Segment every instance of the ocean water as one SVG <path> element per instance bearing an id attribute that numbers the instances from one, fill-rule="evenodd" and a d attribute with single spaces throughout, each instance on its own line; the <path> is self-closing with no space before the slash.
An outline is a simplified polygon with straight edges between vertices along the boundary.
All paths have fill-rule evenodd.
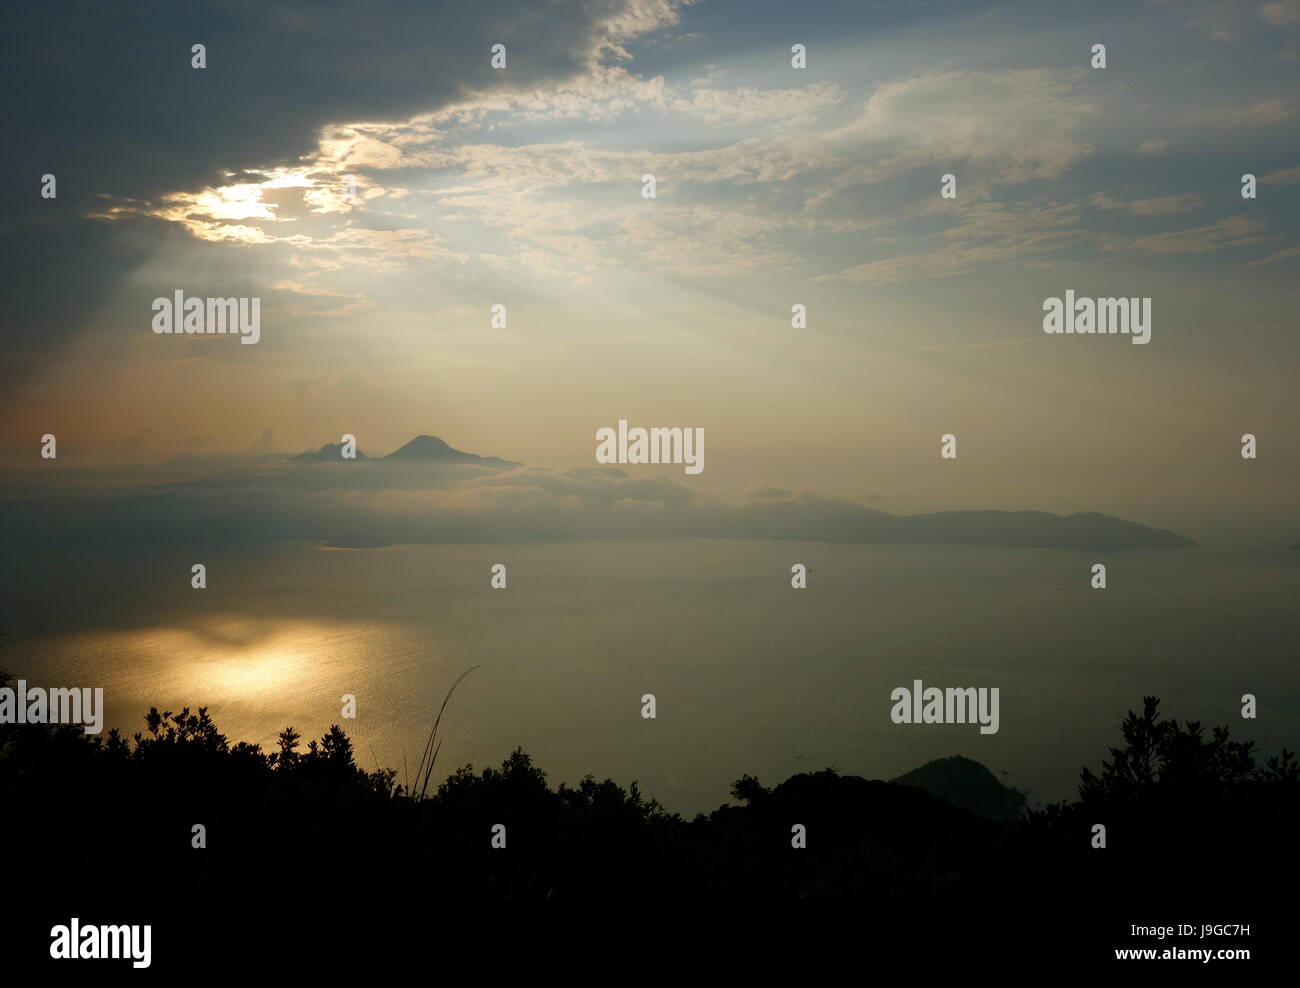
<path id="1" fill-rule="evenodd" d="M 1204 550 L 1098 554 L 1038 549 L 674 539 L 618 542 L 443 545 L 336 551 L 307 544 L 7 554 L 2 666 L 36 686 L 104 686 L 108 726 L 140 731 L 148 708 L 208 707 L 226 736 L 270 746 L 286 724 L 313 738 L 337 722 L 352 735 L 359 763 L 413 774 L 434 716 L 453 679 L 475 666 L 448 705 L 436 781 L 463 764 L 490 765 L 522 746 L 553 782 L 612 777 L 685 814 L 716 807 L 743 773 L 772 785 L 795 772 L 824 768 L 886 779 L 951 753 L 974 758 L 1039 801 L 1073 795 L 1081 766 L 1099 767 L 1125 714 L 1154 693 L 1178 719 L 1224 724 L 1268 753 L 1300 743 L 1299 551 L 1248 555 Z M 1000 688 L 1000 730 L 983 736 L 975 725 L 895 725 L 890 691 L 918 679 L 927 686 Z M 190 565 L 208 566 L 208 590 L 190 589 Z M 1108 589 L 1090 589 L 1090 567 L 1108 564 Z M 490 566 L 508 566 L 508 589 L 490 589 Z M 808 566 L 808 590 L 789 587 L 794 562 Z M 1242 720 L 1240 696 L 1258 696 L 1258 720 Z M 642 694 L 656 695 L 657 719 L 641 718 Z M 356 719 L 339 716 L 345 692 L 357 697 Z"/>

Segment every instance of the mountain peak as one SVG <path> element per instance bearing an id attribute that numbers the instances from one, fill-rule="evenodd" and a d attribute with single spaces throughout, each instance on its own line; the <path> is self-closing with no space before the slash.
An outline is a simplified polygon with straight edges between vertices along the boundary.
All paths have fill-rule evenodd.
<path id="1" fill-rule="evenodd" d="M 439 437 L 425 434 L 420 434 L 409 441 L 402 449 L 407 450 L 417 449 L 431 451 L 445 451 L 449 450 L 456 452 L 449 444 Z"/>
<path id="2" fill-rule="evenodd" d="M 438 436 L 422 434 L 415 437 L 403 446 L 381 459 L 404 462 L 467 463 L 495 467 L 515 467 L 523 464 L 492 457 L 485 457 L 455 449 Z"/>

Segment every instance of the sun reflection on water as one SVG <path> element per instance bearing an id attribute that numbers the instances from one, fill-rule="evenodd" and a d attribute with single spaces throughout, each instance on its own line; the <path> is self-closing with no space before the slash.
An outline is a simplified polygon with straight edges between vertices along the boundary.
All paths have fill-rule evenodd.
<path id="1" fill-rule="evenodd" d="M 146 692 L 150 697 L 173 696 L 193 697 L 195 703 L 267 702 L 337 681 L 349 681 L 373 650 L 392 640 L 394 628 L 377 623 L 314 618 L 264 619 L 225 614 L 189 623 L 185 627 L 159 626 L 143 629 L 93 633 L 78 651 L 109 659 L 129 692 Z"/>

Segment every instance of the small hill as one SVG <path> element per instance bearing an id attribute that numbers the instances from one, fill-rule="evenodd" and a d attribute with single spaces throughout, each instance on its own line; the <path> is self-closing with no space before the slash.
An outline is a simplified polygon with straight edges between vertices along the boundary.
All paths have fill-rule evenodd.
<path id="1" fill-rule="evenodd" d="M 1018 816 L 1025 802 L 1024 794 L 999 782 L 990 770 L 979 762 L 960 756 L 934 760 L 891 781 L 897 784 L 921 789 L 943 800 L 951 805 L 967 809 L 979 816 L 990 819 L 1010 819 Z"/>

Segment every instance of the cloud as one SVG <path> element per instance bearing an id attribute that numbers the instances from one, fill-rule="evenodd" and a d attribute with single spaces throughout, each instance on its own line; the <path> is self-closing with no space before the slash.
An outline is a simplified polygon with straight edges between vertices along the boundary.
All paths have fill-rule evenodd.
<path id="1" fill-rule="evenodd" d="M 1199 31 L 1210 40 L 1231 42 L 1237 40 L 1238 35 L 1233 27 L 1234 6 L 1231 0 L 1221 0 L 1200 8 L 1189 25 Z"/>
<path id="2" fill-rule="evenodd" d="M 309 285 L 299 281 L 284 280 L 271 285 L 272 289 L 289 292 L 311 298 L 336 299 L 347 300 L 340 303 L 327 303 L 323 305 L 300 304 L 287 307 L 296 318 L 306 315 L 321 316 L 333 316 L 348 315 L 374 308 L 376 304 L 361 293 L 344 293 Z"/>
<path id="3" fill-rule="evenodd" d="M 1135 200 L 1127 204 L 1128 210 L 1135 215 L 1143 216 L 1164 215 L 1191 211 L 1203 206 L 1203 200 L 1196 194 L 1185 194 L 1173 196 Z"/>
<path id="4" fill-rule="evenodd" d="M 1159 253 L 1199 253 L 1260 242 L 1263 238 L 1256 235 L 1267 227 L 1263 222 L 1251 217 L 1228 217 L 1208 226 L 1138 238 L 1133 244 L 1134 249 Z"/>
<path id="5" fill-rule="evenodd" d="M 862 142 L 882 156 L 892 156 L 893 147 L 908 167 L 921 163 L 956 165 L 961 162 L 983 164 L 997 183 L 1009 183 L 1057 177 L 1093 149 L 1076 134 L 1081 124 L 1098 111 L 1095 103 L 1081 92 L 1078 73 L 1036 69 L 1022 69 L 996 72 L 954 71 L 923 74 L 883 84 L 871 95 L 857 119 L 827 137 L 830 142 Z"/>
<path id="6" fill-rule="evenodd" d="M 994 184 L 1057 176 L 1090 148 L 1071 133 L 1095 109 L 1077 94 L 1075 74 L 1034 70 L 921 74 L 879 85 L 848 124 L 828 131 L 810 126 L 821 114 L 845 101 L 839 85 L 822 82 L 790 89 L 720 88 L 710 79 L 683 86 L 634 76 L 623 67 L 595 63 L 585 73 L 554 85 L 470 91 L 439 109 L 401 122 L 337 124 L 323 131 L 315 155 L 292 170 L 270 173 L 262 186 L 245 182 L 192 194 L 174 194 L 160 206 L 145 206 L 145 213 L 180 224 L 201 239 L 290 249 L 297 265 L 303 252 L 339 251 L 339 261 L 381 271 L 411 259 L 465 262 L 472 258 L 411 227 L 377 234 L 357 232 L 356 216 L 385 208 L 390 199 L 375 176 L 400 168 L 405 176 L 400 192 L 433 197 L 432 210 L 450 221 L 479 223 L 510 245 L 476 259 L 581 286 L 607 268 L 672 277 L 707 277 L 792 265 L 799 257 L 784 244 L 791 231 L 867 228 L 888 220 L 854 218 L 837 203 L 837 197 L 922 167 L 960 167 L 966 201 L 981 199 Z M 669 152 L 600 147 L 585 141 L 508 143 L 506 125 L 571 119 L 598 120 L 648 113 L 716 127 L 745 126 L 748 135 L 717 147 Z M 963 269 L 976 257 L 994 260 L 997 248 L 988 245 L 922 261 L 901 257 L 866 276 L 893 281 Z M 1004 243 L 1005 255 L 1051 249 L 1078 238 L 1039 234 L 1019 251 Z M 659 198 L 649 210 L 636 192 L 647 171 L 659 179 Z M 357 198 L 341 196 L 345 175 L 363 189 Z M 434 188 L 420 188 L 420 172 L 441 176 Z M 349 223 L 347 230 L 331 229 L 326 220 Z M 139 204 L 121 209 L 121 215 L 139 214 Z"/>
<path id="7" fill-rule="evenodd" d="M 1260 16 L 1269 23 L 1278 26 L 1285 26 L 1300 23 L 1300 0 L 1275 0 L 1264 4 L 1260 9 Z"/>
<path id="8" fill-rule="evenodd" d="M 1176 254 L 1201 253 L 1258 243 L 1265 239 L 1257 234 L 1267 228 L 1263 222 L 1252 217 L 1239 216 L 1225 218 L 1207 226 L 1136 238 L 1113 237 L 1103 240 L 1103 248 L 1109 250 L 1133 250 L 1158 254 Z"/>
<path id="9" fill-rule="evenodd" d="M 973 265 L 973 261 L 963 256 L 957 248 L 950 247 L 933 252 L 887 258 L 850 267 L 833 275 L 819 276 L 816 281 L 844 280 L 853 283 L 863 283 L 880 286 L 904 282 L 946 277 L 969 270 Z"/>
<path id="10" fill-rule="evenodd" d="M 816 117 L 842 100 L 843 92 L 835 83 L 817 83 L 803 88 L 765 91 L 749 87 L 731 89 L 703 88 L 694 90 L 688 98 L 679 98 L 670 105 L 674 112 L 712 124 L 732 126 L 760 121 L 805 121 Z"/>
<path id="11" fill-rule="evenodd" d="M 1194 210 L 1203 206 L 1203 200 L 1196 194 L 1187 194 L 1156 198 L 1141 199 L 1125 202 L 1116 199 L 1105 193 L 1098 193 L 1091 197 L 1090 201 L 1099 208 L 1107 210 L 1123 210 L 1135 215 L 1144 216 L 1167 215 Z"/>
<path id="12" fill-rule="evenodd" d="M 962 206 L 957 210 L 962 222 L 939 235 L 947 244 L 925 253 L 899 256 L 864 263 L 815 279 L 819 281 L 843 280 L 855 283 L 882 285 L 944 277 L 969 272 L 983 265 L 1011 260 L 1023 261 L 1036 255 L 1052 254 L 1086 242 L 1092 235 L 1075 225 L 1080 217 L 1074 205 L 1009 205 L 993 202 L 982 202 Z"/>
<path id="13" fill-rule="evenodd" d="M 1267 173 L 1259 178 L 1259 184 L 1268 185 L 1285 185 L 1300 184 L 1300 166 L 1291 169 L 1277 170 Z"/>
<path id="14" fill-rule="evenodd" d="M 453 104 L 466 91 L 553 85 L 625 56 L 628 42 L 677 24 L 683 4 L 669 0 L 594 0 L 540 5 L 530 0 L 479 0 L 469 5 L 441 6 L 397 0 L 282 0 L 276 3 L 143 0 L 126 13 L 112 4 L 53 4 L 6 21 L 7 58 L 0 60 L 0 79 L 6 91 L 39 94 L 9 102 L 7 156 L 16 175 L 57 174 L 59 199 L 41 200 L 26 182 L 4 183 L 0 195 L 6 226 L 0 263 L 19 290 L 0 297 L 0 331 L 10 335 L 9 351 L 49 352 L 84 325 L 102 299 L 153 249 L 166 247 L 166 240 L 138 222 L 104 224 L 80 220 L 85 213 L 121 216 L 144 209 L 171 208 L 215 241 L 248 245 L 278 244 L 265 200 L 210 198 L 209 191 L 262 179 L 231 177 L 274 174 L 317 152 L 322 130 L 347 121 L 406 119 Z M 362 141 L 343 159 L 350 164 L 383 163 L 390 150 Z M 487 39 L 501 39 L 512 51 L 508 74 L 491 68 Z M 206 44 L 208 68 L 190 68 L 190 44 Z M 32 361 L 5 361 L 6 381 Z M 249 215 L 235 221 L 212 214 L 239 209 L 242 202 Z M 104 210 L 90 208 L 95 195 L 111 196 Z"/>
<path id="15" fill-rule="evenodd" d="M 1248 267 L 1261 267 L 1300 256 L 1300 246 L 1286 248 L 1264 258 L 1249 263 L 1244 266 Z"/>
<path id="16" fill-rule="evenodd" d="M 1280 123 L 1290 118 L 1293 113 L 1293 109 L 1286 101 L 1279 99 L 1270 99 L 1254 104 L 1242 115 L 1245 120 L 1258 125 L 1270 125 Z"/>
<path id="17" fill-rule="evenodd" d="M 130 202 L 108 206 L 98 214 L 111 219 L 146 216 L 179 224 L 199 239 L 252 246 L 282 246 L 292 250 L 291 264 L 311 264 L 296 255 L 321 250 L 339 251 L 343 264 L 384 271 L 407 259 L 467 261 L 468 255 L 442 247 L 442 239 L 414 227 L 367 232 L 363 226 L 394 213 L 383 208 L 411 191 L 378 184 L 372 175 L 394 169 L 454 173 L 453 185 L 432 190 L 438 208 L 457 221 L 474 220 L 501 233 L 515 246 L 507 260 L 537 275 L 583 281 L 600 268 L 631 261 L 661 274 L 706 275 L 790 262 L 793 257 L 763 239 L 782 225 L 754 211 L 700 204 L 664 203 L 648 217 L 638 194 L 600 204 L 574 203 L 586 187 L 619 182 L 636 191 L 645 170 L 657 170 L 666 182 L 744 180 L 743 166 L 717 173 L 723 158 L 715 152 L 672 154 L 606 150 L 576 142 L 511 145 L 465 141 L 505 122 L 580 118 L 588 120 L 649 111 L 719 125 L 770 125 L 778 128 L 807 122 L 842 99 L 840 88 L 830 82 L 783 90 L 666 87 L 662 78 L 639 80 L 620 67 L 595 66 L 584 76 L 553 88 L 479 93 L 402 124 L 348 124 L 325 129 L 314 158 L 295 168 L 266 173 L 261 183 L 242 181 L 193 193 L 172 193 L 155 203 Z M 357 194 L 344 195 L 349 181 Z"/>

